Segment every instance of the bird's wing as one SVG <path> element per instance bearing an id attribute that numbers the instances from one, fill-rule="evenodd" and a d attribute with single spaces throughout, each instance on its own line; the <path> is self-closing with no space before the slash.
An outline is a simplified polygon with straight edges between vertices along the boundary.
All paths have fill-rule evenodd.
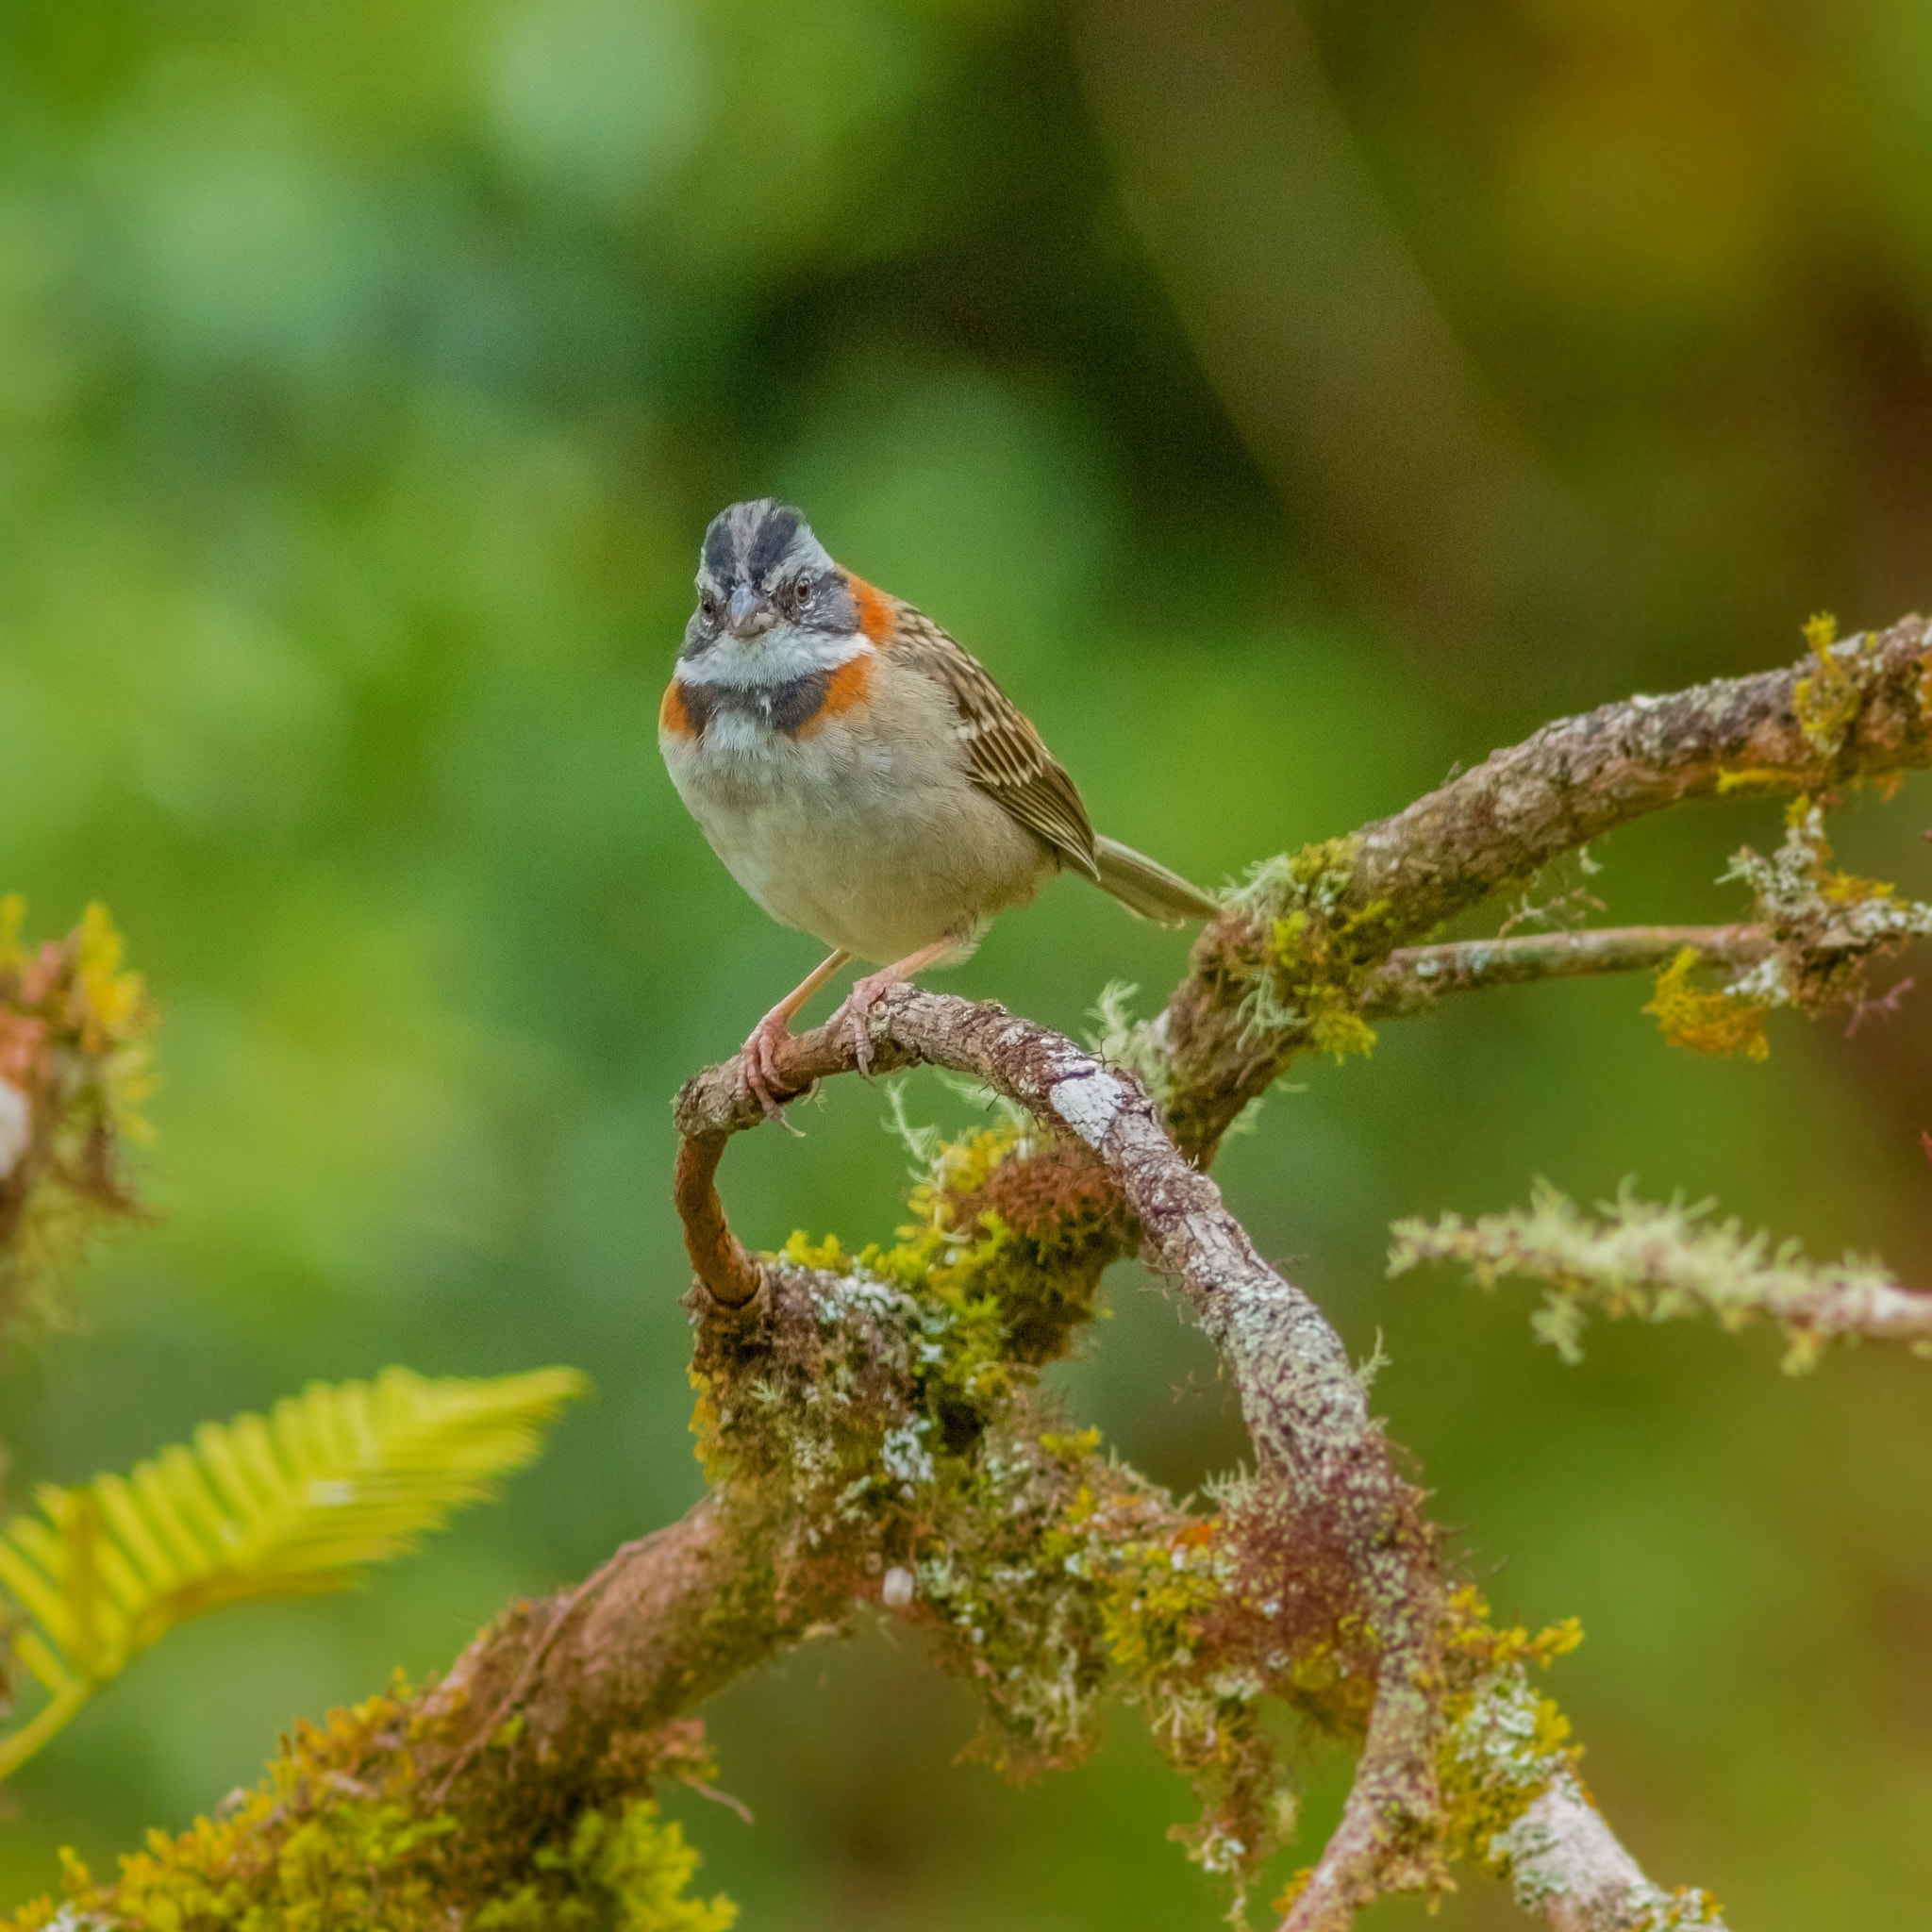
<path id="1" fill-rule="evenodd" d="M 1074 783 L 1048 750 L 1035 726 L 1007 697 L 982 665 L 921 611 L 903 603 L 896 606 L 891 646 L 894 656 L 941 686 L 953 701 L 972 781 L 1021 824 L 1047 843 L 1060 862 L 1098 881 L 1093 831 Z"/>

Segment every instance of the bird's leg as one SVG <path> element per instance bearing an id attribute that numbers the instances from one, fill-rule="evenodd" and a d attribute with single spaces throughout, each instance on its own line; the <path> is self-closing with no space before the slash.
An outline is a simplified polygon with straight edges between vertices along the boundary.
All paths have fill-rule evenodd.
<path id="1" fill-rule="evenodd" d="M 850 1026 L 855 1053 L 860 1072 L 869 1076 L 872 1060 L 869 1025 L 872 1008 L 886 991 L 909 979 L 926 968 L 960 951 L 962 943 L 959 936 L 952 933 L 857 981 L 831 1024 L 846 1023 Z"/>
<path id="2" fill-rule="evenodd" d="M 777 1096 L 780 1086 L 775 1061 L 776 1049 L 790 1037 L 789 1021 L 852 956 L 843 949 L 833 952 L 795 989 L 763 1016 L 741 1047 L 737 1079 L 739 1099 L 755 1094 L 768 1118 L 783 1121 L 783 1110 Z"/>

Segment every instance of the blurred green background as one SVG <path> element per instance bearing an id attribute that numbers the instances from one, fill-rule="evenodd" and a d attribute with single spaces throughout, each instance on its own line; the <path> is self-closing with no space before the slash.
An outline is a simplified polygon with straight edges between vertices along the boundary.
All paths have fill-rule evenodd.
<path id="1" fill-rule="evenodd" d="M 164 1009 L 152 1229 L 122 1240 L 71 1286 L 88 1328 L 15 1351 L 0 1377 L 9 1492 L 113 1466 L 317 1376 L 583 1365 L 600 1387 L 537 1471 L 362 1597 L 228 1613 L 170 1639 L 21 1775 L 0 1841 L 6 1900 L 45 1888 L 63 1840 L 99 1860 L 251 1779 L 280 1725 L 446 1660 L 506 1598 L 572 1580 L 693 1498 L 668 1098 L 817 956 L 758 914 L 706 850 L 659 768 L 653 729 L 707 518 L 766 491 L 799 500 L 836 556 L 952 625 L 1038 719 L 1107 828 L 1213 885 L 1262 855 L 1381 814 L 1557 711 L 1792 659 L 1811 610 L 1882 624 L 1926 599 L 1932 556 L 1932 5 L 1903 0 L 1418 0 L 1397 7 L 1110 0 L 1085 12 L 986 0 L 8 0 L 0 12 L 0 876 L 50 932 L 107 898 Z M 1598 1329 L 1579 1369 L 1531 1344 L 1524 1296 L 1381 1272 L 1391 1218 L 1521 1200 L 1536 1172 L 1590 1199 L 1634 1171 L 1836 1253 L 1851 1243 L 1926 1278 L 1931 996 L 1857 1034 L 1781 1023 L 1769 1066 L 1695 1061 L 1664 1048 L 1633 981 L 1503 992 L 1388 1028 L 1372 1062 L 1304 1067 L 1219 1173 L 1268 1253 L 1291 1258 L 1359 1351 L 1390 1350 L 1377 1398 L 1499 1611 L 1583 1617 L 1591 1641 L 1554 1684 L 1589 1744 L 1588 1778 L 1655 1876 L 1713 1888 L 1742 1929 L 1922 1924 L 1932 1907 L 1932 1563 L 1924 1364 L 1871 1350 L 1782 1379 L 1774 1337 Z M 759 1820 L 686 1804 L 712 1881 L 785 1928 L 1210 1925 L 1220 1904 L 1160 1834 L 1189 1802 L 1130 1724 L 1091 1768 L 1018 1793 L 953 1760 L 972 1715 L 905 1642 L 871 1635 L 737 1689 L 711 1714 L 727 1783 Z M 1207 1349 L 1125 1269 L 1096 1351 L 1062 1379 L 1131 1457 L 1184 1491 L 1242 1454 Z M 889 1231 L 904 1170 L 878 1093 L 843 1082 L 796 1141 L 753 1136 L 724 1176 L 743 1233 Z M 1163 993 L 1186 946 L 1063 881 L 948 982 L 1072 1028 L 1110 976 Z M 1740 805 L 1631 831 L 1598 850 L 1610 919 L 1739 917 L 1723 856 L 1777 837 L 1774 807 Z M 1926 891 L 1925 784 L 1837 822 L 1849 863 Z M 1444 1927 L 1517 1924 L 1508 1901 L 1472 1879 Z M 1345 1767 L 1309 1754 L 1310 1835 L 1329 1818 Z"/>

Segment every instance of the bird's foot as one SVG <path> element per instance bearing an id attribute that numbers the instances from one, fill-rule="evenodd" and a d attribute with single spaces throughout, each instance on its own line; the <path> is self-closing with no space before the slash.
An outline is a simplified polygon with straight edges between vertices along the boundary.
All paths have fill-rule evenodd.
<path id="1" fill-rule="evenodd" d="M 874 1057 L 870 1027 L 873 1009 L 885 991 L 902 981 L 904 974 L 888 970 L 856 980 L 836 1019 L 848 1033 L 858 1070 L 863 1076 L 870 1078 Z"/>
<path id="2" fill-rule="evenodd" d="M 787 1011 L 781 1008 L 766 1013 L 745 1041 L 741 1050 L 737 1074 L 737 1096 L 741 1104 L 755 1096 L 767 1118 L 789 1127 L 782 1102 L 793 1095 L 779 1074 L 775 1058 L 780 1047 L 791 1038 Z"/>

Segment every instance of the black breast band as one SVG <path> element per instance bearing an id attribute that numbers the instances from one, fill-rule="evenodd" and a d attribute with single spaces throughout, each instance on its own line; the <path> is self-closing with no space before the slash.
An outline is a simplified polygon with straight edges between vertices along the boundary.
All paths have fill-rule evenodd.
<path id="1" fill-rule="evenodd" d="M 710 720 L 721 713 L 743 715 L 758 720 L 778 732 L 794 736 L 819 710 L 824 702 L 830 673 L 815 669 L 780 684 L 744 686 L 680 681 L 679 695 L 693 733 L 701 739 Z"/>

